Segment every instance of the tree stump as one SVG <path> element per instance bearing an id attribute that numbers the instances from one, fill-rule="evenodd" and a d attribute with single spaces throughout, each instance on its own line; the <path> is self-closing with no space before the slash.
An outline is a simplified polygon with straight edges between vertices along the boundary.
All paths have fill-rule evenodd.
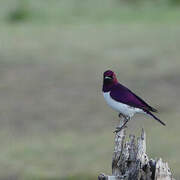
<path id="1" fill-rule="evenodd" d="M 134 135 L 130 135 L 128 141 L 125 141 L 125 129 L 122 129 L 121 131 L 115 134 L 115 144 L 114 151 L 112 159 L 112 176 L 109 176 L 104 174 L 100 174 L 98 177 L 99 180 L 176 180 L 172 178 L 172 174 L 169 168 L 167 163 L 163 162 L 161 158 L 157 160 L 149 159 L 146 153 L 146 135 L 143 129 L 142 128 L 141 136 L 137 138 L 137 143 Z M 125 120 L 124 118 L 120 120 L 119 128 L 120 127 L 121 127 Z"/>

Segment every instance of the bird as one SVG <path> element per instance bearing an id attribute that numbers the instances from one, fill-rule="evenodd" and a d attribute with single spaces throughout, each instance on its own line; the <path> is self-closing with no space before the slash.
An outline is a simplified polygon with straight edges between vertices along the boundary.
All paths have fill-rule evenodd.
<path id="1" fill-rule="evenodd" d="M 128 121 L 137 113 L 149 115 L 160 123 L 165 126 L 166 124 L 154 115 L 153 113 L 158 112 L 157 109 L 156 109 L 151 106 L 129 89 L 123 85 L 119 83 L 116 77 L 116 74 L 111 70 L 106 70 L 103 75 L 103 85 L 102 90 L 104 98 L 107 104 L 113 109 L 119 113 L 119 117 L 123 117 L 126 119 L 125 120 L 124 124 L 120 127 L 116 127 L 115 133 L 116 131 L 116 133 L 120 131 L 124 128 L 125 128 Z"/>

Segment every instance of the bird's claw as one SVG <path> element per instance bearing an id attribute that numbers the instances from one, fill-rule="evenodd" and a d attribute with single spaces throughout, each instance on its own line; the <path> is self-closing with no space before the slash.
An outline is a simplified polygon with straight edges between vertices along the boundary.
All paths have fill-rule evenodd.
<path id="1" fill-rule="evenodd" d="M 122 129 L 127 128 L 127 126 L 123 126 L 121 127 L 116 127 L 116 130 L 112 132 L 114 133 L 117 133 L 121 131 Z"/>

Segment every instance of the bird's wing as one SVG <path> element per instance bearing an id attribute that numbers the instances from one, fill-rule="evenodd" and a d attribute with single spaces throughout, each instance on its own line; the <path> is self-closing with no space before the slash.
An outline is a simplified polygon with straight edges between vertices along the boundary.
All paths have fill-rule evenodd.
<path id="1" fill-rule="evenodd" d="M 124 86 L 120 84 L 115 84 L 117 85 L 114 85 L 110 93 L 111 98 L 117 101 L 128 105 L 134 107 L 142 109 L 148 111 L 156 112 L 158 111 L 149 105 L 143 100 L 127 88 Z"/>

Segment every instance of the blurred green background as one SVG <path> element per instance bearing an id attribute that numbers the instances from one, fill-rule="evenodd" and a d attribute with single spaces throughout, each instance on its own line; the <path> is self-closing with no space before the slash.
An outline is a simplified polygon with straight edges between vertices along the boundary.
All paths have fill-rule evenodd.
<path id="1" fill-rule="evenodd" d="M 167 127 L 162 126 L 151 118 L 143 116 L 135 116 L 128 126 L 128 132 L 139 134 L 143 126 L 147 134 L 147 149 L 149 157 L 161 157 L 168 162 L 176 179 L 180 179 L 180 133 L 179 128 L 180 94 L 180 9 L 178 0 L 55 0 L 0 0 L 0 153 L 0 179 L 5 180 L 95 180 L 100 172 L 111 173 L 111 161 L 113 149 L 114 137 L 113 131 L 118 122 L 117 114 L 106 105 L 101 92 L 102 84 L 102 73 L 108 69 L 114 70 L 117 74 L 119 81 L 127 86 L 153 106 L 159 109 L 159 117 L 166 123 Z"/>

